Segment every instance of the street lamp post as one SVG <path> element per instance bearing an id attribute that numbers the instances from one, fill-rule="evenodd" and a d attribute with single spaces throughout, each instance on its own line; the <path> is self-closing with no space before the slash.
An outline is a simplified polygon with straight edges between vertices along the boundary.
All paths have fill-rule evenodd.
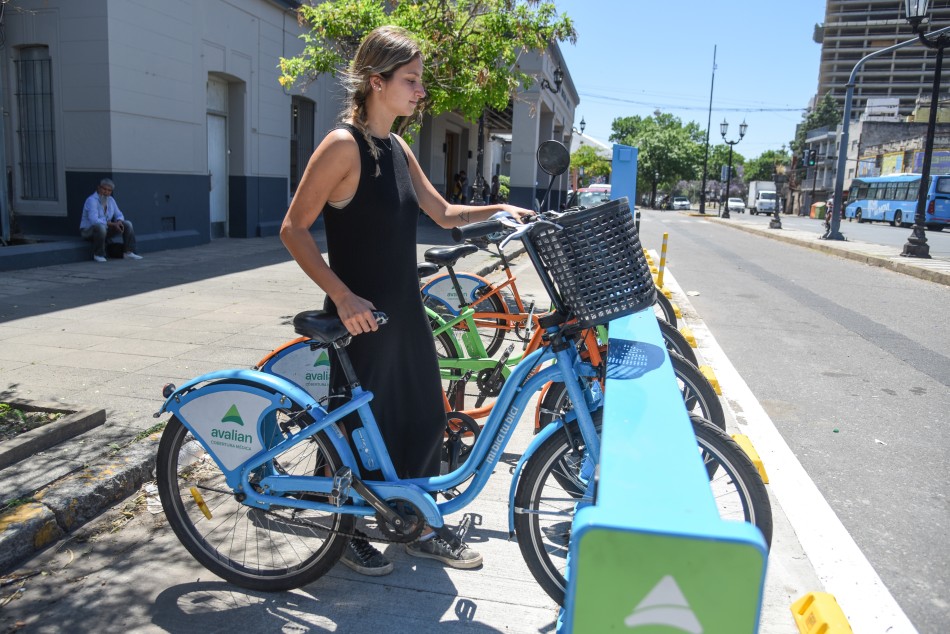
<path id="1" fill-rule="evenodd" d="M 922 44 L 937 51 L 936 56 L 931 102 L 924 153 L 914 226 L 901 254 L 907 257 L 930 258 L 926 235 L 926 206 L 930 180 L 930 172 L 932 159 L 941 77 L 943 54 L 944 50 L 950 43 L 950 36 L 942 32 L 933 39 L 928 39 L 920 29 L 920 24 L 927 12 L 929 0 L 905 0 L 906 17 Z"/>
<path id="2" fill-rule="evenodd" d="M 773 176 L 773 181 L 776 187 L 776 198 L 773 218 L 770 221 L 769 228 L 774 229 L 782 229 L 782 224 L 780 218 L 780 203 L 784 198 L 786 186 L 788 181 L 788 177 L 784 172 L 784 166 L 776 165 L 776 171 Z"/>
<path id="3" fill-rule="evenodd" d="M 730 193 L 732 174 L 732 164 L 733 146 L 739 143 L 745 135 L 748 126 L 745 121 L 739 126 L 740 134 L 738 140 L 730 141 L 725 138 L 728 131 L 728 123 L 725 119 L 720 125 L 721 136 L 724 142 L 729 145 L 729 152 L 726 187 L 724 196 L 727 201 Z M 730 218 L 728 204 L 722 205 L 721 218 Z"/>

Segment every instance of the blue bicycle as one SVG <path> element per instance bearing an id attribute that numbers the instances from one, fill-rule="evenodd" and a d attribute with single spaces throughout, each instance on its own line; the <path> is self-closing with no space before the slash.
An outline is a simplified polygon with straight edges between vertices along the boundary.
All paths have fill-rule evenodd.
<path id="1" fill-rule="evenodd" d="M 625 199 L 560 217 L 557 222 L 537 221 L 523 237 L 529 257 L 538 269 L 557 309 L 540 320 L 549 343 L 515 366 L 466 461 L 444 476 L 398 479 L 369 405 L 373 395 L 361 388 L 345 353 L 350 336 L 337 317 L 317 310 L 298 314 L 293 321 L 297 332 L 336 351 L 352 396 L 330 412 L 300 387 L 280 377 L 253 370 L 226 370 L 203 375 L 178 388 L 166 385 L 163 412 L 172 414 L 162 435 L 157 458 L 157 482 L 164 511 L 179 540 L 198 561 L 215 574 L 239 586 L 262 591 L 280 591 L 311 583 L 336 565 L 360 518 L 375 518 L 375 541 L 413 542 L 428 524 L 456 548 L 462 538 L 446 526 L 445 517 L 466 507 L 481 493 L 536 391 L 550 381 L 564 383 L 574 406 L 536 435 L 515 467 L 510 491 L 509 531 L 516 535 L 528 566 L 551 597 L 563 602 L 567 548 L 573 514 L 593 499 L 599 448 L 599 419 L 604 398 L 596 370 L 578 356 L 575 338 L 580 330 L 652 306 L 655 291 Z M 725 434 L 698 419 L 694 425 L 723 514 L 754 523 L 770 536 L 771 520 L 766 491 L 751 462 Z M 363 424 L 347 438 L 338 422 L 355 410 Z M 591 289 L 568 281 L 574 265 L 582 267 Z M 467 237 L 499 228 L 492 222 L 467 227 Z M 383 480 L 364 480 L 364 471 L 380 470 Z"/>

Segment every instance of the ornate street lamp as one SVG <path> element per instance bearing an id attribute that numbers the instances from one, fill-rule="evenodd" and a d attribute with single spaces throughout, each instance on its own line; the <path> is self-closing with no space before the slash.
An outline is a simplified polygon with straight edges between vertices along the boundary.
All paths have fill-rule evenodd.
<path id="1" fill-rule="evenodd" d="M 776 198 L 774 212 L 774 216 L 769 225 L 770 229 L 782 229 L 780 217 L 780 202 L 784 199 L 788 177 L 785 173 L 785 167 L 780 164 L 776 166 L 776 171 L 773 175 L 773 181 L 776 187 Z"/>
<path id="2" fill-rule="evenodd" d="M 936 56 L 931 102 L 917 205 L 912 232 L 904 246 L 901 255 L 909 257 L 930 258 L 926 235 L 926 219 L 925 215 L 930 179 L 930 174 L 940 87 L 943 55 L 944 50 L 950 43 L 950 36 L 943 33 L 929 40 L 920 29 L 920 25 L 928 10 L 929 0 L 905 0 L 905 10 L 906 18 L 922 44 L 937 51 Z"/>
<path id="3" fill-rule="evenodd" d="M 739 143 L 742 139 L 747 131 L 748 125 L 745 121 L 739 126 L 740 133 L 739 138 L 733 141 L 726 140 L 729 124 L 725 119 L 720 125 L 721 136 L 724 142 L 729 145 L 729 152 L 726 187 L 724 197 L 727 204 L 730 192 L 732 173 L 732 164 L 733 146 Z M 721 205 L 721 218 L 730 218 L 728 204 Z"/>
<path id="4" fill-rule="evenodd" d="M 586 127 L 586 123 L 583 117 L 583 115 L 579 125 L 581 134 L 583 134 Z"/>
<path id="5" fill-rule="evenodd" d="M 560 91 L 563 80 L 563 73 L 559 65 L 553 72 L 553 77 L 555 86 L 553 89 L 545 77 L 540 82 L 541 87 L 545 88 L 554 94 L 556 94 Z"/>

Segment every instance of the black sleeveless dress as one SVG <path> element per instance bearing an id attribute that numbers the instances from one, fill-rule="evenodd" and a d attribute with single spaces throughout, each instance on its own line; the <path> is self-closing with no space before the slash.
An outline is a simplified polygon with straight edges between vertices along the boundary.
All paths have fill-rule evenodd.
<path id="1" fill-rule="evenodd" d="M 421 298 L 416 270 L 416 230 L 420 207 L 411 182 L 408 160 L 402 147 L 392 134 L 386 139 L 373 139 L 380 151 L 378 161 L 380 172 L 376 177 L 377 165 L 361 132 L 349 125 L 344 125 L 358 143 L 361 159 L 361 172 L 358 188 L 352 200 L 342 210 L 326 205 L 324 213 L 330 267 L 353 293 L 372 302 L 377 309 L 386 313 L 391 321 L 376 331 L 355 336 L 346 349 L 361 385 L 375 395 L 371 406 L 398 475 L 402 478 L 439 475 L 442 442 L 446 424 L 440 375 L 433 337 Z M 331 364 L 330 389 L 338 392 L 346 383 L 336 362 Z M 357 414 L 343 420 L 348 434 L 362 424 Z M 327 297 L 327 310 L 336 309 Z"/>

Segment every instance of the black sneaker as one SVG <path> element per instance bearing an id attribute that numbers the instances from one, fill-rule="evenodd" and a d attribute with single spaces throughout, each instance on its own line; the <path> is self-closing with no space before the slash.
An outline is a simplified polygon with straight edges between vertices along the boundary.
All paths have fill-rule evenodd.
<path id="1" fill-rule="evenodd" d="M 393 564 L 365 538 L 363 533 L 356 531 L 357 537 L 351 538 L 347 545 L 341 560 L 346 566 L 359 573 L 368 576 L 383 576 L 392 572 L 394 568 Z"/>
<path id="2" fill-rule="evenodd" d="M 425 558 L 435 559 L 453 568 L 460 569 L 471 569 L 482 565 L 482 556 L 463 543 L 458 549 L 453 550 L 447 541 L 437 536 L 427 539 L 414 542 L 406 545 L 406 550 L 409 555 Z"/>

